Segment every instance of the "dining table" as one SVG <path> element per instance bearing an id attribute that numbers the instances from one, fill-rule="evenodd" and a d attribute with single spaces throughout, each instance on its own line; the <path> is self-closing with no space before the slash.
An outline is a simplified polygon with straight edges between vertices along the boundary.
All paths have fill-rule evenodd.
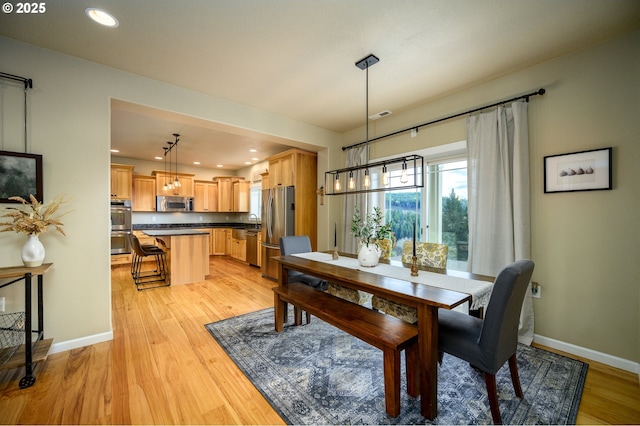
<path id="1" fill-rule="evenodd" d="M 411 276 L 410 269 L 398 262 L 383 262 L 373 267 L 362 267 L 354 257 L 342 254 L 336 258 L 329 253 L 319 252 L 310 252 L 272 258 L 279 263 L 279 285 L 286 285 L 287 280 L 281 280 L 292 270 L 315 276 L 329 282 L 382 297 L 392 301 L 416 308 L 418 319 L 416 325 L 418 332 L 419 383 L 421 415 L 432 421 L 437 415 L 437 375 L 438 353 L 438 309 L 453 309 L 468 302 L 470 307 L 475 308 L 487 303 L 490 296 L 493 281 L 490 277 L 454 272 L 439 273 L 422 270 L 418 271 L 418 276 Z"/>

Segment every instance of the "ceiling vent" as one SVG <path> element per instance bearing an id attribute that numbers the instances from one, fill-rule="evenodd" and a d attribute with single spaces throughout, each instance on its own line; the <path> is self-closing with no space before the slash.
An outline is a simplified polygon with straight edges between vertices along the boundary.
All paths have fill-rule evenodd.
<path id="1" fill-rule="evenodd" d="M 374 114 L 370 116 L 369 117 L 370 120 L 376 120 L 380 118 L 382 118 L 391 114 L 392 112 L 388 110 L 385 110 L 378 113 Z"/>

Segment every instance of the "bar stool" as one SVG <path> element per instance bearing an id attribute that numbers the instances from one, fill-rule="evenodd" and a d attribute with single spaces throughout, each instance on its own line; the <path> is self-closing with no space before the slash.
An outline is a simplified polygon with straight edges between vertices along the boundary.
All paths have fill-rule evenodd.
<path id="1" fill-rule="evenodd" d="M 129 234 L 131 245 L 133 251 L 132 255 L 131 272 L 132 277 L 136 286 L 137 290 L 142 290 L 160 287 L 169 286 L 170 284 L 165 251 L 159 247 L 152 245 L 141 245 L 137 237 L 133 234 Z M 144 258 L 150 256 L 155 256 L 155 270 L 143 269 L 143 264 Z"/>

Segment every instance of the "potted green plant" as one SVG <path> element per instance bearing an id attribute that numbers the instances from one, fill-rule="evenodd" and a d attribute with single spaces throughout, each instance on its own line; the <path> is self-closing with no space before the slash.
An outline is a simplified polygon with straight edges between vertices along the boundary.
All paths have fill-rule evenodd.
<path id="1" fill-rule="evenodd" d="M 7 218 L 8 220 L 0 223 L 0 232 L 14 232 L 27 234 L 29 237 L 22 249 L 22 259 L 25 266 L 30 267 L 40 266 L 44 260 L 45 254 L 45 249 L 39 239 L 39 234 L 46 232 L 49 227 L 53 226 L 55 230 L 64 235 L 63 224 L 59 219 L 69 212 L 58 213 L 60 206 L 69 201 L 62 195 L 56 196 L 46 207 L 31 194 L 29 202 L 18 196 L 9 197 L 10 200 L 16 201 L 22 204 L 23 208 L 13 207 L 7 207 L 3 210 L 1 218 Z"/>
<path id="2" fill-rule="evenodd" d="M 351 224 L 351 230 L 354 236 L 359 239 L 361 245 L 358 251 L 358 258 L 362 266 L 373 266 L 377 265 L 380 257 L 383 254 L 382 245 L 386 245 L 384 241 L 392 240 L 391 223 L 384 223 L 384 215 L 379 207 L 374 207 L 373 213 L 368 213 L 363 217 L 360 213 L 359 209 L 356 205 Z"/>

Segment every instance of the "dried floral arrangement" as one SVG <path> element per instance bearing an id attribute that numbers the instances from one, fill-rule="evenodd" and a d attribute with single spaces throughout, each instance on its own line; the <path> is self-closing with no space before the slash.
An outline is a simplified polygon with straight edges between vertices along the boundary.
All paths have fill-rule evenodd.
<path id="1" fill-rule="evenodd" d="M 20 202 L 23 206 L 22 208 L 16 207 L 6 207 L 3 211 L 2 218 L 8 218 L 8 220 L 0 223 L 0 232 L 13 232 L 29 234 L 39 234 L 47 231 L 48 227 L 52 226 L 63 235 L 66 235 L 63 229 L 63 224 L 60 220 L 60 218 L 70 212 L 57 213 L 61 206 L 70 200 L 62 194 L 58 194 L 46 207 L 32 195 L 30 195 L 30 202 L 19 196 L 8 197 L 9 199 Z"/>

